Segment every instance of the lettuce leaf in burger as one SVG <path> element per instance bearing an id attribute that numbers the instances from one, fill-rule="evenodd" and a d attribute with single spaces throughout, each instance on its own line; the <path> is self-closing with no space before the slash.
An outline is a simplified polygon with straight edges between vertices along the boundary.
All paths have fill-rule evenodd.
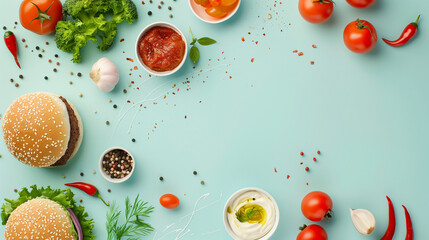
<path id="1" fill-rule="evenodd" d="M 38 188 L 35 184 L 30 189 L 24 188 L 19 192 L 19 196 L 16 200 L 6 199 L 1 208 L 2 225 L 6 225 L 4 240 L 25 239 L 52 239 L 55 235 L 55 239 L 69 240 L 88 240 L 95 239 L 95 235 L 91 232 L 94 226 L 93 219 L 89 219 L 84 207 L 76 205 L 73 192 L 69 189 L 64 190 L 58 189 L 51 189 L 50 186 Z"/>

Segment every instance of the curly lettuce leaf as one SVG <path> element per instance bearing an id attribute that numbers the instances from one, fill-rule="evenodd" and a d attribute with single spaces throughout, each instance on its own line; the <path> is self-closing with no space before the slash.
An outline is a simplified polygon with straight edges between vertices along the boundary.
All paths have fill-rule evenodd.
<path id="1" fill-rule="evenodd" d="M 53 189 L 49 186 L 45 188 L 44 187 L 38 188 L 35 184 L 28 189 L 24 187 L 19 193 L 19 197 L 15 200 L 9 199 L 5 199 L 6 202 L 1 207 L 2 213 L 1 211 L 2 224 L 5 225 L 12 212 L 18 207 L 22 204 L 30 200 L 37 198 L 44 198 L 49 199 L 56 202 L 62 206 L 66 209 L 71 208 L 78 218 L 82 228 L 84 235 L 84 240 L 90 240 L 95 239 L 95 235 L 91 232 L 94 226 L 94 223 L 93 219 L 89 219 L 88 215 L 85 211 L 83 206 L 78 206 L 73 198 L 74 198 L 74 193 L 68 188 L 65 190 L 57 189 Z"/>

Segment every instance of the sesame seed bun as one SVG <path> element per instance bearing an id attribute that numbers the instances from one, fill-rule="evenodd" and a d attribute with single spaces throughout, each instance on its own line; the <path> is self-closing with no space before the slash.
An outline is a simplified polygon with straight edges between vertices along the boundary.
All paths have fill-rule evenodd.
<path id="1" fill-rule="evenodd" d="M 43 93 L 39 92 L 24 95 L 15 100 L 8 109 L 4 115 L 2 125 L 3 135 L 7 148 L 18 160 L 28 165 L 35 167 L 41 167 L 58 166 L 63 165 L 75 155 L 79 148 L 83 137 L 83 128 L 81 119 L 78 113 L 72 104 L 62 97 L 51 93 Z"/>
<path id="2" fill-rule="evenodd" d="M 73 223 L 67 211 L 59 204 L 52 200 L 41 198 L 36 198 L 22 204 L 13 211 L 8 220 L 5 227 L 5 240 L 26 239 L 51 239 L 72 240 L 76 240 L 77 238 Z"/>

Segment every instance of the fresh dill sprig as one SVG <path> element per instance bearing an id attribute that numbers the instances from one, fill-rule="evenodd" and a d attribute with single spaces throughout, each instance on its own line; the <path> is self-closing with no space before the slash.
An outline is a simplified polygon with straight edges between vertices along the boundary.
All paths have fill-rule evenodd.
<path id="1" fill-rule="evenodd" d="M 142 218 L 147 218 L 153 211 L 154 207 L 150 206 L 147 206 L 148 203 L 141 200 L 138 195 L 135 200 L 133 204 L 130 204 L 130 199 L 127 197 L 125 201 L 125 221 L 122 225 L 119 220 L 122 212 L 114 201 L 111 205 L 110 209 L 107 215 L 106 227 L 108 235 L 108 240 L 119 240 L 123 239 L 132 240 L 136 240 L 141 239 L 142 236 L 146 236 L 151 233 L 154 229 L 152 226 L 145 222 Z"/>

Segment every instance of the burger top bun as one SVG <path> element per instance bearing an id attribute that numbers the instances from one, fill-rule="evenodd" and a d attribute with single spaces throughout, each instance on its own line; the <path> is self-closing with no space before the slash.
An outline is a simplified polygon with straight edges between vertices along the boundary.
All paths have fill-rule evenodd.
<path id="1" fill-rule="evenodd" d="M 66 105 L 57 95 L 49 93 L 39 93 L 26 94 L 20 97 L 13 102 L 4 115 L 2 126 L 4 139 L 7 147 L 12 154 L 20 161 L 31 166 L 38 167 L 47 167 L 52 165 L 64 155 L 67 149 L 70 136 L 70 123 Z"/>
<path id="2" fill-rule="evenodd" d="M 66 210 L 60 205 L 54 201 L 42 198 L 36 198 L 22 204 L 13 211 L 9 218 L 5 227 L 5 240 L 32 239 L 50 239 L 73 240 L 77 239 L 76 233 L 74 229 L 74 226 Z"/>

